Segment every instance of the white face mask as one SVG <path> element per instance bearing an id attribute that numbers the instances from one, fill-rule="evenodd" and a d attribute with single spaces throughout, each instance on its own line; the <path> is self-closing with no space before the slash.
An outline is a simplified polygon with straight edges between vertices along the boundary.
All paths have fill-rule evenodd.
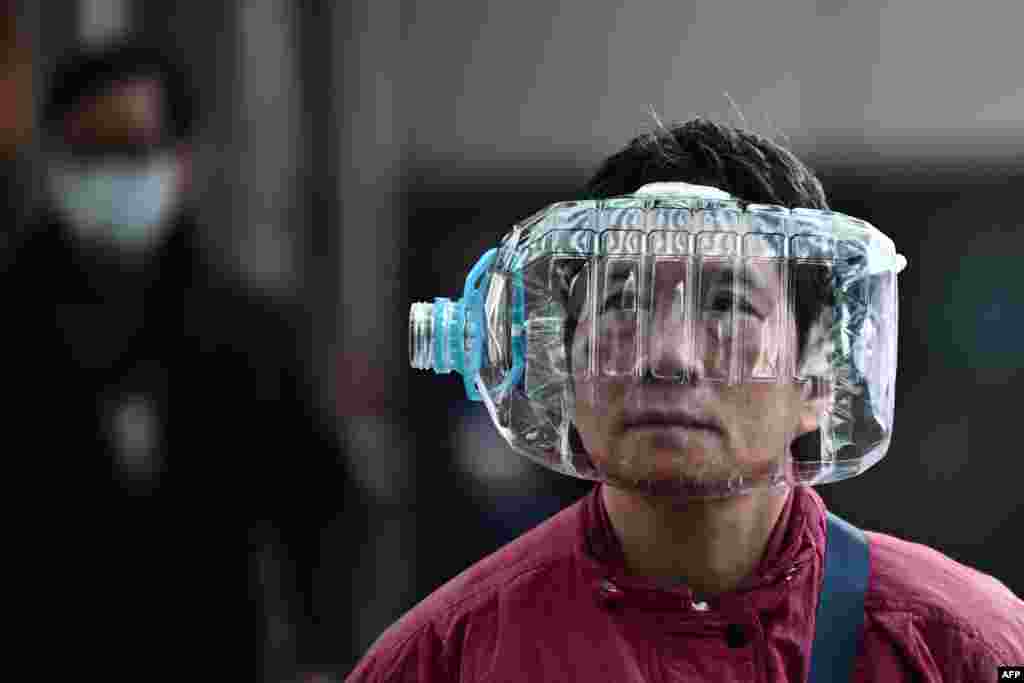
<path id="1" fill-rule="evenodd" d="M 173 155 L 163 155 L 142 164 L 106 162 L 93 166 L 69 164 L 54 165 L 49 174 L 50 192 L 56 204 L 81 239 L 113 246 L 128 251 L 146 251 L 159 244 L 170 226 L 167 219 L 175 207 L 177 198 L 178 164 Z"/>

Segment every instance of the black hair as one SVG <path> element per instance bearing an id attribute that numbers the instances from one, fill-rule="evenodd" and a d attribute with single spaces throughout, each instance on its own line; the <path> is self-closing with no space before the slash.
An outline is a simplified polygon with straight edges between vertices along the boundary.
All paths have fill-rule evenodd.
<path id="1" fill-rule="evenodd" d="M 586 184 L 585 191 L 590 198 L 604 198 L 631 193 L 646 183 L 672 181 L 717 187 L 746 202 L 828 210 L 828 204 L 820 182 L 811 170 L 787 149 L 756 133 L 698 117 L 685 122 L 659 127 L 656 131 L 636 137 L 621 151 L 606 159 Z"/>
<path id="2" fill-rule="evenodd" d="M 52 73 L 42 110 L 42 125 L 47 132 L 59 136 L 64 118 L 79 105 L 84 98 L 99 94 L 118 82 L 139 78 L 154 78 L 159 81 L 165 94 L 164 133 L 174 140 L 187 139 L 192 133 L 198 120 L 198 102 L 188 70 L 176 56 L 154 46 L 128 40 L 109 43 L 98 46 L 81 46 L 60 59 Z"/>

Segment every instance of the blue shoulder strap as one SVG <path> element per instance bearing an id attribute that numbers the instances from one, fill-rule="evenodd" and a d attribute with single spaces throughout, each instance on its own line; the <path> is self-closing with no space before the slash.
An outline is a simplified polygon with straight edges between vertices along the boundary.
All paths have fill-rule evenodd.
<path id="1" fill-rule="evenodd" d="M 809 683 L 831 683 L 851 680 L 856 656 L 861 638 L 864 613 L 864 598 L 867 588 L 870 567 L 868 544 L 863 531 L 828 511 L 823 583 L 817 610 L 815 636 L 812 648 Z"/>

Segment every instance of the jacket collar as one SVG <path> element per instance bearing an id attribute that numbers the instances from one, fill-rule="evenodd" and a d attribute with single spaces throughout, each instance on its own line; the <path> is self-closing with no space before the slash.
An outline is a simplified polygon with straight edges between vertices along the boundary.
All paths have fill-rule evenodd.
<path id="1" fill-rule="evenodd" d="M 765 553 L 755 571 L 743 581 L 735 591 L 718 596 L 707 603 L 696 602 L 692 590 L 683 584 L 669 588 L 647 579 L 630 575 L 626 567 L 624 552 L 608 516 L 601 493 L 604 484 L 599 484 L 581 501 L 576 553 L 581 571 L 601 604 L 609 606 L 618 604 L 657 609 L 684 607 L 696 611 L 719 609 L 767 609 L 776 605 L 792 592 L 794 579 L 819 578 L 824 552 L 825 528 L 825 507 L 817 493 L 805 486 L 798 486 L 791 489 L 779 518 L 769 538 Z"/>

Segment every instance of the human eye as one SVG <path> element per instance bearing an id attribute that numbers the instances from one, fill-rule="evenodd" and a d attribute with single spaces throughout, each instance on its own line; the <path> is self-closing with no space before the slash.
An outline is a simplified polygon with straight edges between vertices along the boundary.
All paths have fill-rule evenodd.
<path id="1" fill-rule="evenodd" d="M 618 289 L 607 296 L 604 301 L 602 308 L 606 311 L 630 311 L 635 309 L 635 298 L 623 289 Z"/>
<path id="2" fill-rule="evenodd" d="M 636 277 L 634 273 L 630 273 L 627 277 L 616 280 L 609 289 L 602 303 L 602 310 L 607 311 L 632 312 L 637 310 L 638 296 Z"/>
<path id="3" fill-rule="evenodd" d="M 759 320 L 764 320 L 764 315 L 744 296 L 738 292 L 731 290 L 720 290 L 711 296 L 707 305 L 706 310 L 713 314 L 722 315 L 731 312 L 736 312 L 745 315 L 753 316 Z"/>

